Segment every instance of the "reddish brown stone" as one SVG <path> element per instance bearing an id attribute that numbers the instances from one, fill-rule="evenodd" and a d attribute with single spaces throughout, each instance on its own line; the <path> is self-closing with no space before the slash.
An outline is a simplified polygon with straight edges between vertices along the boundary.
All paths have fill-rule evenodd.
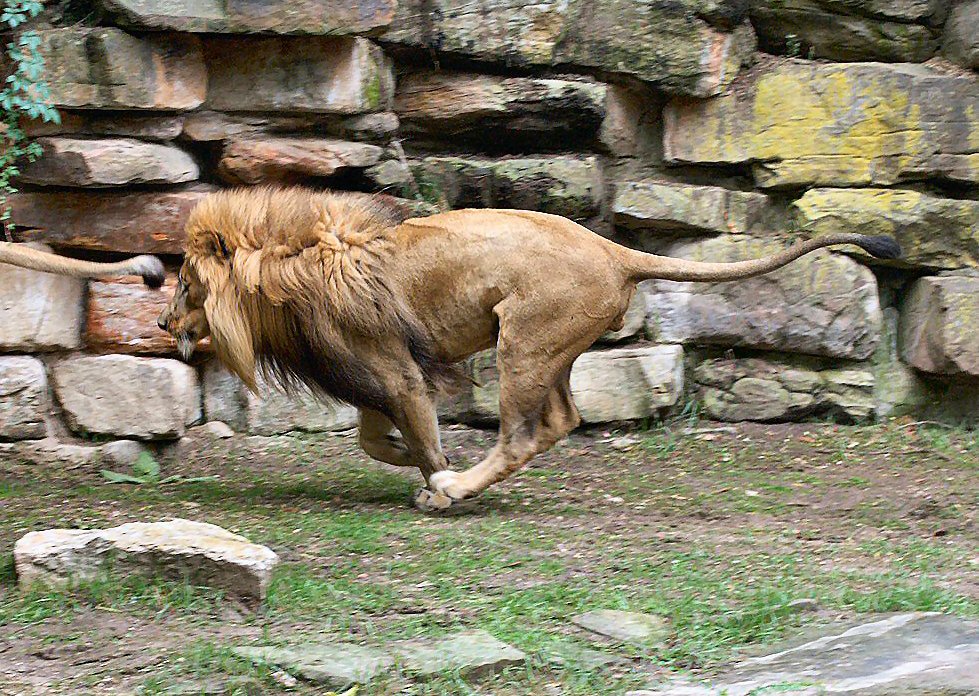
<path id="1" fill-rule="evenodd" d="M 383 149 L 375 145 L 320 138 L 265 138 L 259 139 L 244 139 L 231 142 L 225 148 L 219 164 L 219 172 L 223 178 L 233 183 L 257 184 L 262 182 L 288 180 L 296 176 L 329 176 L 341 169 L 352 168 L 364 168 L 377 163 L 383 153 Z"/>
<path id="2" fill-rule="evenodd" d="M 90 282 L 86 329 L 84 339 L 86 347 L 95 352 L 164 355 L 176 354 L 175 342 L 170 335 L 158 328 L 156 320 L 172 295 L 175 287 L 175 277 L 170 275 L 162 288 L 156 290 L 148 288 L 137 279 L 114 279 L 110 282 Z"/>
<path id="3" fill-rule="evenodd" d="M 42 241 L 56 247 L 131 253 L 181 254 L 183 250 L 185 221 L 194 205 L 212 189 L 203 185 L 191 189 L 163 192 L 34 192 L 13 194 L 9 199 L 13 221 L 19 227 L 17 236 L 24 241 Z"/>

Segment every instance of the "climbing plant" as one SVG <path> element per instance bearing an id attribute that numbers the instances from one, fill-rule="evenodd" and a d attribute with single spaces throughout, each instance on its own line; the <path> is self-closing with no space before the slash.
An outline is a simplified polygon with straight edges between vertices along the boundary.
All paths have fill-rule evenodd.
<path id="1" fill-rule="evenodd" d="M 40 119 L 46 122 L 60 123 L 60 116 L 52 105 L 49 88 L 43 77 L 44 68 L 43 59 L 39 51 L 40 37 L 34 30 L 23 30 L 23 25 L 43 10 L 42 0 L 0 0 L 0 34 L 9 37 L 0 65 L 5 78 L 0 91 L 0 224 L 9 240 L 11 231 L 10 212 L 7 202 L 10 194 L 16 192 L 13 182 L 18 173 L 17 163 L 23 159 L 33 162 L 41 153 L 40 145 L 29 140 L 21 127 L 25 119 Z"/>

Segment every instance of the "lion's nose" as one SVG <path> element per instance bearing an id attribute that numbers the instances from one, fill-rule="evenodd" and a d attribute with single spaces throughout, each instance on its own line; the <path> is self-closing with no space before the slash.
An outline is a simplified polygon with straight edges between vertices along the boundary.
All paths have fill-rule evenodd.
<path id="1" fill-rule="evenodd" d="M 157 323 L 159 328 L 162 330 L 166 331 L 168 323 L 165 318 L 161 315 L 158 319 Z"/>

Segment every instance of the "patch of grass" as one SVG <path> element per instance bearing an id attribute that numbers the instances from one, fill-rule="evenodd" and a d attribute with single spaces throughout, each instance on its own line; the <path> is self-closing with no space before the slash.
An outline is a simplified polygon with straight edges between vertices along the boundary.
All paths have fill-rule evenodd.
<path id="1" fill-rule="evenodd" d="M 16 580 L 15 563 L 13 553 L 4 553 L 0 555 L 0 587 L 7 586 L 12 586 L 16 585 Z"/>

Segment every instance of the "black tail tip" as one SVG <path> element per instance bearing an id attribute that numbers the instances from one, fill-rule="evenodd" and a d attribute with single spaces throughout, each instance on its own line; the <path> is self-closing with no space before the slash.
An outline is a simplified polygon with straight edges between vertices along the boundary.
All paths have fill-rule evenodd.
<path id="1" fill-rule="evenodd" d="M 900 245 L 894 238 L 885 235 L 864 237 L 858 244 L 863 249 L 876 258 L 883 259 L 899 259 L 902 255 L 902 250 Z"/>
<path id="2" fill-rule="evenodd" d="M 142 277 L 144 283 L 149 287 L 153 289 L 157 289 L 161 287 L 165 280 L 165 268 L 162 262 L 157 258 L 153 256 L 140 256 L 133 260 L 138 275 Z"/>

